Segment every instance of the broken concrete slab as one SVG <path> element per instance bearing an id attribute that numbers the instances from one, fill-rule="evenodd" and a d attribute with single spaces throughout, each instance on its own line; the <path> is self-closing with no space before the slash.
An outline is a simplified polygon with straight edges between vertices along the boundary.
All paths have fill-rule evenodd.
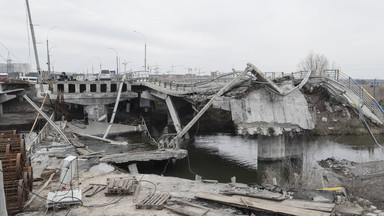
<path id="1" fill-rule="evenodd" d="M 100 159 L 100 162 L 105 162 L 122 163 L 138 161 L 150 161 L 154 160 L 156 161 L 167 160 L 171 158 L 180 159 L 184 158 L 188 155 L 187 150 L 181 149 L 174 150 L 172 149 L 163 149 L 159 150 L 150 151 L 142 152 L 130 152 L 126 153 L 109 155 L 104 157 Z"/>

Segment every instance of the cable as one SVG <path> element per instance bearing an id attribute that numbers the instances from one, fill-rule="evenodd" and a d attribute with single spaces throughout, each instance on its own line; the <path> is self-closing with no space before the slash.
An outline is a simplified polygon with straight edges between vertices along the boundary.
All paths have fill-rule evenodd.
<path id="1" fill-rule="evenodd" d="M 375 137 L 368 124 L 366 121 L 364 116 L 361 110 L 361 109 L 360 105 L 356 106 L 358 107 L 359 113 L 358 112 L 359 118 L 366 127 L 368 131 L 375 143 L 375 145 L 376 143 L 379 147 L 384 148 L 384 146 L 379 143 Z"/>
<path id="2" fill-rule="evenodd" d="M 53 200 L 49 200 L 43 197 L 36 193 L 31 191 L 27 188 L 26 188 L 21 185 L 16 181 L 7 173 L 5 172 L 1 169 L 0 170 L 1 172 L 7 176 L 10 180 L 11 181 L 16 185 L 24 190 L 29 191 L 27 192 L 31 193 L 37 197 L 45 201 L 45 202 L 47 201 L 51 201 Z"/>
<path id="3" fill-rule="evenodd" d="M 172 158 L 169 158 L 165 166 L 163 172 L 160 174 L 162 177 L 165 172 L 169 163 Z"/>

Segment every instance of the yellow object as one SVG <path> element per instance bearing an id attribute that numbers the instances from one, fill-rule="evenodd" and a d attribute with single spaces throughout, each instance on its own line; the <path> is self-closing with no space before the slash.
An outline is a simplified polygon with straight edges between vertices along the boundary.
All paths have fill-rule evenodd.
<path id="1" fill-rule="evenodd" d="M 342 187 L 333 187 L 329 188 L 318 189 L 316 190 L 323 191 L 336 191 L 341 190 L 344 188 Z"/>

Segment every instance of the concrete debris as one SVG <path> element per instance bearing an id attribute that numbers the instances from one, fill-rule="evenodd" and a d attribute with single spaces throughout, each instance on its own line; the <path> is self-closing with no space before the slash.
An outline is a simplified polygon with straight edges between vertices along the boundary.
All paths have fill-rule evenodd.
<path id="1" fill-rule="evenodd" d="M 296 199 L 308 200 L 312 200 L 316 202 L 321 202 L 332 203 L 334 200 L 335 195 L 336 197 L 336 192 L 334 191 L 328 191 L 310 190 L 306 190 L 300 189 L 296 191 L 294 191 L 293 198 Z"/>
<path id="2" fill-rule="evenodd" d="M 91 172 L 108 173 L 112 172 L 116 169 L 114 167 L 106 163 L 100 163 L 100 164 L 93 166 L 88 170 Z"/>
<path id="3" fill-rule="evenodd" d="M 355 175 L 352 173 L 352 169 L 355 168 L 355 167 L 357 163 L 352 161 L 349 161 L 344 159 L 340 160 L 336 160 L 336 159 L 332 157 L 333 158 L 329 158 L 319 161 L 318 163 L 321 167 L 325 168 L 329 168 L 333 170 L 335 172 L 344 176 L 351 177 Z"/>
<path id="4" fill-rule="evenodd" d="M 332 107 L 331 107 L 329 102 L 325 101 L 327 102 L 324 102 L 325 107 L 328 112 L 332 113 L 333 111 Z"/>
<path id="5" fill-rule="evenodd" d="M 326 117 L 322 117 L 321 119 L 323 122 L 327 122 L 328 119 Z"/>

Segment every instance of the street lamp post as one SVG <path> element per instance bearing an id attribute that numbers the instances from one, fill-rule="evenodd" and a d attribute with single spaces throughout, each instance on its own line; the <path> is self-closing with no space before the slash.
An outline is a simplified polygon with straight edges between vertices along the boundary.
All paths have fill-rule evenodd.
<path id="1" fill-rule="evenodd" d="M 145 42 L 144 49 L 145 47 L 144 52 L 145 55 L 144 56 L 144 70 L 146 71 L 147 70 L 146 63 L 146 45 L 147 41 L 145 36 L 141 32 L 135 31 L 133 32 L 140 34 L 143 38 Z"/>
<path id="2" fill-rule="evenodd" d="M 94 57 L 99 60 L 100 71 L 101 73 L 102 67 L 102 63 L 100 58 L 98 57 Z"/>
<path id="3" fill-rule="evenodd" d="M 49 39 L 48 41 L 49 35 L 49 34 L 51 31 L 52 30 L 59 27 L 55 26 L 51 28 L 50 28 L 48 32 L 47 33 L 46 46 L 47 44 L 47 60 L 48 72 L 49 76 L 51 72 L 50 57 L 49 50 L 50 52 L 49 43 Z M 52 46 L 51 50 L 53 48 Z"/>
<path id="4" fill-rule="evenodd" d="M 57 45 L 52 47 L 51 46 L 48 50 L 47 48 L 47 57 L 48 63 L 47 61 L 48 67 L 48 74 L 50 77 L 51 71 L 51 67 L 50 54 L 52 49 L 58 47 Z M 47 43 L 48 45 L 48 41 L 47 39 Z"/>
<path id="5" fill-rule="evenodd" d="M 118 74 L 119 64 L 118 52 L 113 48 L 109 48 L 107 49 L 111 49 L 115 52 L 116 56 L 116 74 Z"/>

